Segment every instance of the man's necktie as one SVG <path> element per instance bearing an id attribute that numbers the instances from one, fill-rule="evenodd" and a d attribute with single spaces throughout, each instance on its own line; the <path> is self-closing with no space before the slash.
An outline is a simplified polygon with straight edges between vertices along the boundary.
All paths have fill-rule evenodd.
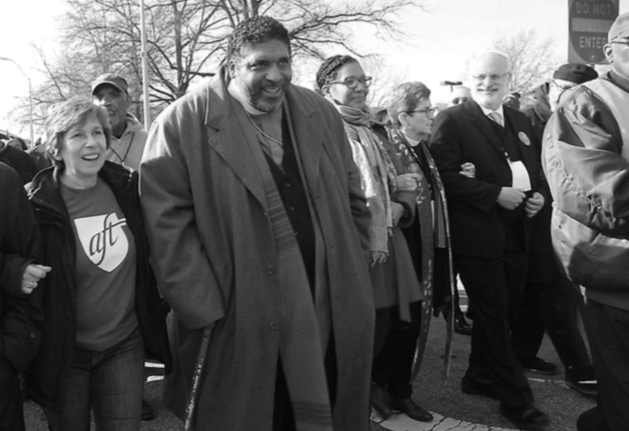
<path id="1" fill-rule="evenodd" d="M 488 116 L 491 120 L 495 122 L 501 126 L 504 127 L 503 120 L 502 116 L 498 113 L 494 111 L 489 113 Z"/>

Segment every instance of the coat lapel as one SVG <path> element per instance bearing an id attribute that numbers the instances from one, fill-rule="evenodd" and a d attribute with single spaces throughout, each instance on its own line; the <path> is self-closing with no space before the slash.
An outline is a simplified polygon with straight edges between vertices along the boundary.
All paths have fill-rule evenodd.
<path id="1" fill-rule="evenodd" d="M 502 143 L 489 122 L 491 121 L 483 112 L 478 104 L 474 101 L 470 101 L 464 103 L 464 106 L 472 118 L 473 123 L 487 138 L 496 149 L 503 157 L 504 153 Z"/>
<path id="2" fill-rule="evenodd" d="M 289 115 L 295 140 L 294 144 L 297 150 L 308 186 L 311 191 L 314 191 L 319 177 L 319 167 L 324 138 L 323 132 L 325 125 L 324 125 L 312 106 L 304 103 L 305 98 L 299 98 L 298 90 L 294 87 L 290 85 L 287 97 Z"/>
<path id="3" fill-rule="evenodd" d="M 248 146 L 241 126 L 236 118 L 234 109 L 243 109 L 230 97 L 224 84 L 224 69 L 213 78 L 208 89 L 209 93 L 207 100 L 205 124 L 210 129 L 208 132 L 209 144 L 223 159 L 244 185 L 262 205 L 267 210 L 265 194 L 257 166 Z"/>

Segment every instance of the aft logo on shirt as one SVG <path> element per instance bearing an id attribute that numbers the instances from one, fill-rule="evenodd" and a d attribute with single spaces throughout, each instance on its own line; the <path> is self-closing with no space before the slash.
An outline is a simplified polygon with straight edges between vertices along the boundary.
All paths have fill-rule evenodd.
<path id="1" fill-rule="evenodd" d="M 80 242 L 87 257 L 96 265 L 104 271 L 110 272 L 117 268 L 123 261 L 128 253 L 129 247 L 128 239 L 122 228 L 127 223 L 125 218 L 119 219 L 115 213 L 110 214 L 80 218 L 74 220 Z"/>

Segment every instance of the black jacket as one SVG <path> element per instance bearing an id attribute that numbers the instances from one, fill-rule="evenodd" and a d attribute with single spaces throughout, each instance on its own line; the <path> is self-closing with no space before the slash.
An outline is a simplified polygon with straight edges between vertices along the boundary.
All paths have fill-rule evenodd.
<path id="1" fill-rule="evenodd" d="M 41 250 L 39 240 L 39 231 L 18 174 L 6 164 L 0 162 L 0 355 L 4 355 L 19 372 L 23 371 L 36 354 L 39 345 L 43 319 L 41 300 L 44 293 L 42 283 L 29 295 L 23 294 L 21 290 L 22 277 L 25 269 L 29 264 L 40 260 L 38 255 Z"/>
<path id="2" fill-rule="evenodd" d="M 0 147 L 0 162 L 4 162 L 15 170 L 22 180 L 22 184 L 26 184 L 32 180 L 39 170 L 35 163 L 27 153 L 21 150 L 15 148 L 5 143 L 4 147 Z"/>
<path id="3" fill-rule="evenodd" d="M 62 384 L 70 365 L 75 344 L 76 324 L 76 288 L 74 276 L 75 240 L 69 216 L 59 188 L 62 167 L 53 167 L 41 171 L 27 188 L 32 206 L 43 236 L 45 263 L 53 268 L 46 279 L 45 310 L 45 324 L 41 350 L 29 370 L 27 378 L 33 399 L 44 407 L 60 411 L 65 401 L 59 397 L 58 385 Z M 145 231 L 138 195 L 138 174 L 129 169 L 107 161 L 98 175 L 111 189 L 135 238 L 137 254 L 136 290 L 135 294 L 136 310 L 147 356 L 164 362 L 167 374 L 170 370 L 171 362 L 164 314 L 152 269 L 149 262 L 149 247 Z"/>
<path id="4" fill-rule="evenodd" d="M 453 250 L 455 254 L 491 259 L 501 257 L 505 248 L 509 220 L 516 215 L 516 211 L 524 213 L 524 204 L 512 211 L 507 211 L 496 202 L 502 187 L 511 185 L 512 174 L 504 154 L 503 141 L 495 132 L 491 122 L 475 101 L 470 100 L 465 103 L 448 108 L 437 116 L 433 125 L 431 140 L 431 150 L 443 181 L 448 202 Z M 548 203 L 549 197 L 547 185 L 542 175 L 538 157 L 533 144 L 533 134 L 528 118 L 520 112 L 504 106 L 504 117 L 511 139 L 515 144 L 529 175 L 533 191 L 540 192 Z M 472 162 L 476 169 L 476 178 L 468 178 L 460 174 L 462 163 Z M 530 219 L 524 218 L 525 242 L 530 234 Z"/>

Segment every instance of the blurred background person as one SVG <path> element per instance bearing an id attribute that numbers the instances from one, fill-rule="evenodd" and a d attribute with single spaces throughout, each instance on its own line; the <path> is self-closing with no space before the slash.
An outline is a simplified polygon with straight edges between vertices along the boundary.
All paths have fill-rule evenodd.
<path id="1" fill-rule="evenodd" d="M 46 316 L 41 348 L 31 368 L 27 379 L 34 400 L 44 408 L 52 431 L 88 430 L 92 408 L 97 430 L 138 430 L 140 424 L 145 352 L 163 362 L 169 372 L 170 361 L 164 316 L 153 273 L 149 263 L 149 249 L 139 204 L 138 173 L 105 160 L 111 134 L 106 111 L 86 99 L 74 98 L 54 106 L 46 120 L 47 146 L 55 166 L 41 171 L 27 189 L 44 241 L 44 261 L 54 269 L 46 279 L 44 305 Z"/>
<path id="2" fill-rule="evenodd" d="M 532 89 L 533 104 L 522 109 L 522 112 L 530 119 L 535 139 L 534 142 L 539 147 L 539 151 L 541 151 L 541 145 L 542 137 L 545 125 L 552 113 L 550 106 L 548 95 L 550 85 L 548 81 L 540 82 Z"/>
<path id="3" fill-rule="evenodd" d="M 454 106 L 465 102 L 471 99 L 471 91 L 468 87 L 464 86 L 458 86 L 454 87 L 450 94 L 448 101 L 448 107 Z"/>
<path id="4" fill-rule="evenodd" d="M 503 104 L 511 108 L 519 111 L 520 110 L 520 106 L 521 94 L 518 92 L 510 92 L 504 97 Z"/>
<path id="5" fill-rule="evenodd" d="M 537 356 L 546 331 L 564 367 L 564 376 L 566 385 L 587 396 L 596 397 L 596 379 L 583 338 L 578 326 L 579 314 L 578 304 L 583 302 L 578 286 L 573 286 L 560 269 L 556 259 L 551 240 L 551 226 L 552 200 L 550 199 L 531 222 L 531 238 L 527 279 L 518 314 L 513 325 L 511 337 L 513 349 L 524 367 L 536 373 L 551 375 L 556 373 L 556 365 Z M 549 86 L 550 105 L 546 99 L 543 91 L 536 91 L 536 104 L 523 113 L 530 119 L 535 135 L 533 142 L 537 157 L 541 162 L 542 140 L 547 106 L 557 107 L 563 92 L 597 77 L 596 71 L 587 65 L 570 63 L 561 66 L 555 71 Z M 571 297 L 575 306 L 571 311 Z"/>
<path id="6" fill-rule="evenodd" d="M 548 97 L 551 109 L 554 113 L 562 100 L 562 97 L 566 96 L 572 89 L 578 85 L 592 80 L 598 78 L 598 73 L 591 67 L 584 64 L 574 63 L 568 63 L 561 66 L 553 73 L 553 77 L 549 84 Z"/>
<path id="7" fill-rule="evenodd" d="M 316 75 L 318 91 L 331 102 L 343 117 L 356 164 L 361 174 L 362 184 L 372 215 L 370 230 L 371 252 L 370 272 L 376 308 L 376 323 L 371 395 L 372 405 L 382 416 L 387 417 L 395 410 L 402 411 L 415 420 L 432 421 L 432 415 L 412 399 L 411 371 L 417 338 L 419 333 L 419 302 L 423 297 L 406 241 L 400 228 L 411 226 L 415 216 L 419 174 L 406 174 L 387 136 L 386 131 L 381 124 L 374 122 L 366 101 L 372 78 L 366 75 L 358 61 L 352 57 L 337 55 L 324 60 Z"/>
<path id="8" fill-rule="evenodd" d="M 34 263 L 41 260 L 41 245 L 38 228 L 21 181 L 17 173 L 9 166 L 0 161 L 0 243 L 0 431 L 24 431 L 23 402 L 18 375 L 24 372 L 30 361 L 34 358 L 40 343 L 44 318 L 41 301 L 44 292 L 38 284 L 51 268 Z"/>
<path id="9" fill-rule="evenodd" d="M 144 147 L 148 135 L 143 126 L 128 110 L 132 103 L 128 91 L 127 81 L 122 76 L 106 73 L 99 76 L 92 84 L 92 95 L 94 103 L 106 109 L 109 117 L 109 124 L 112 132 L 110 146 L 107 151 L 107 160 L 138 170 Z"/>
<path id="10" fill-rule="evenodd" d="M 31 181 L 38 171 L 37 167 L 25 151 L 9 143 L 16 141 L 16 139 L 8 141 L 0 140 L 0 162 L 4 162 L 17 172 L 23 184 L 25 184 Z"/>

